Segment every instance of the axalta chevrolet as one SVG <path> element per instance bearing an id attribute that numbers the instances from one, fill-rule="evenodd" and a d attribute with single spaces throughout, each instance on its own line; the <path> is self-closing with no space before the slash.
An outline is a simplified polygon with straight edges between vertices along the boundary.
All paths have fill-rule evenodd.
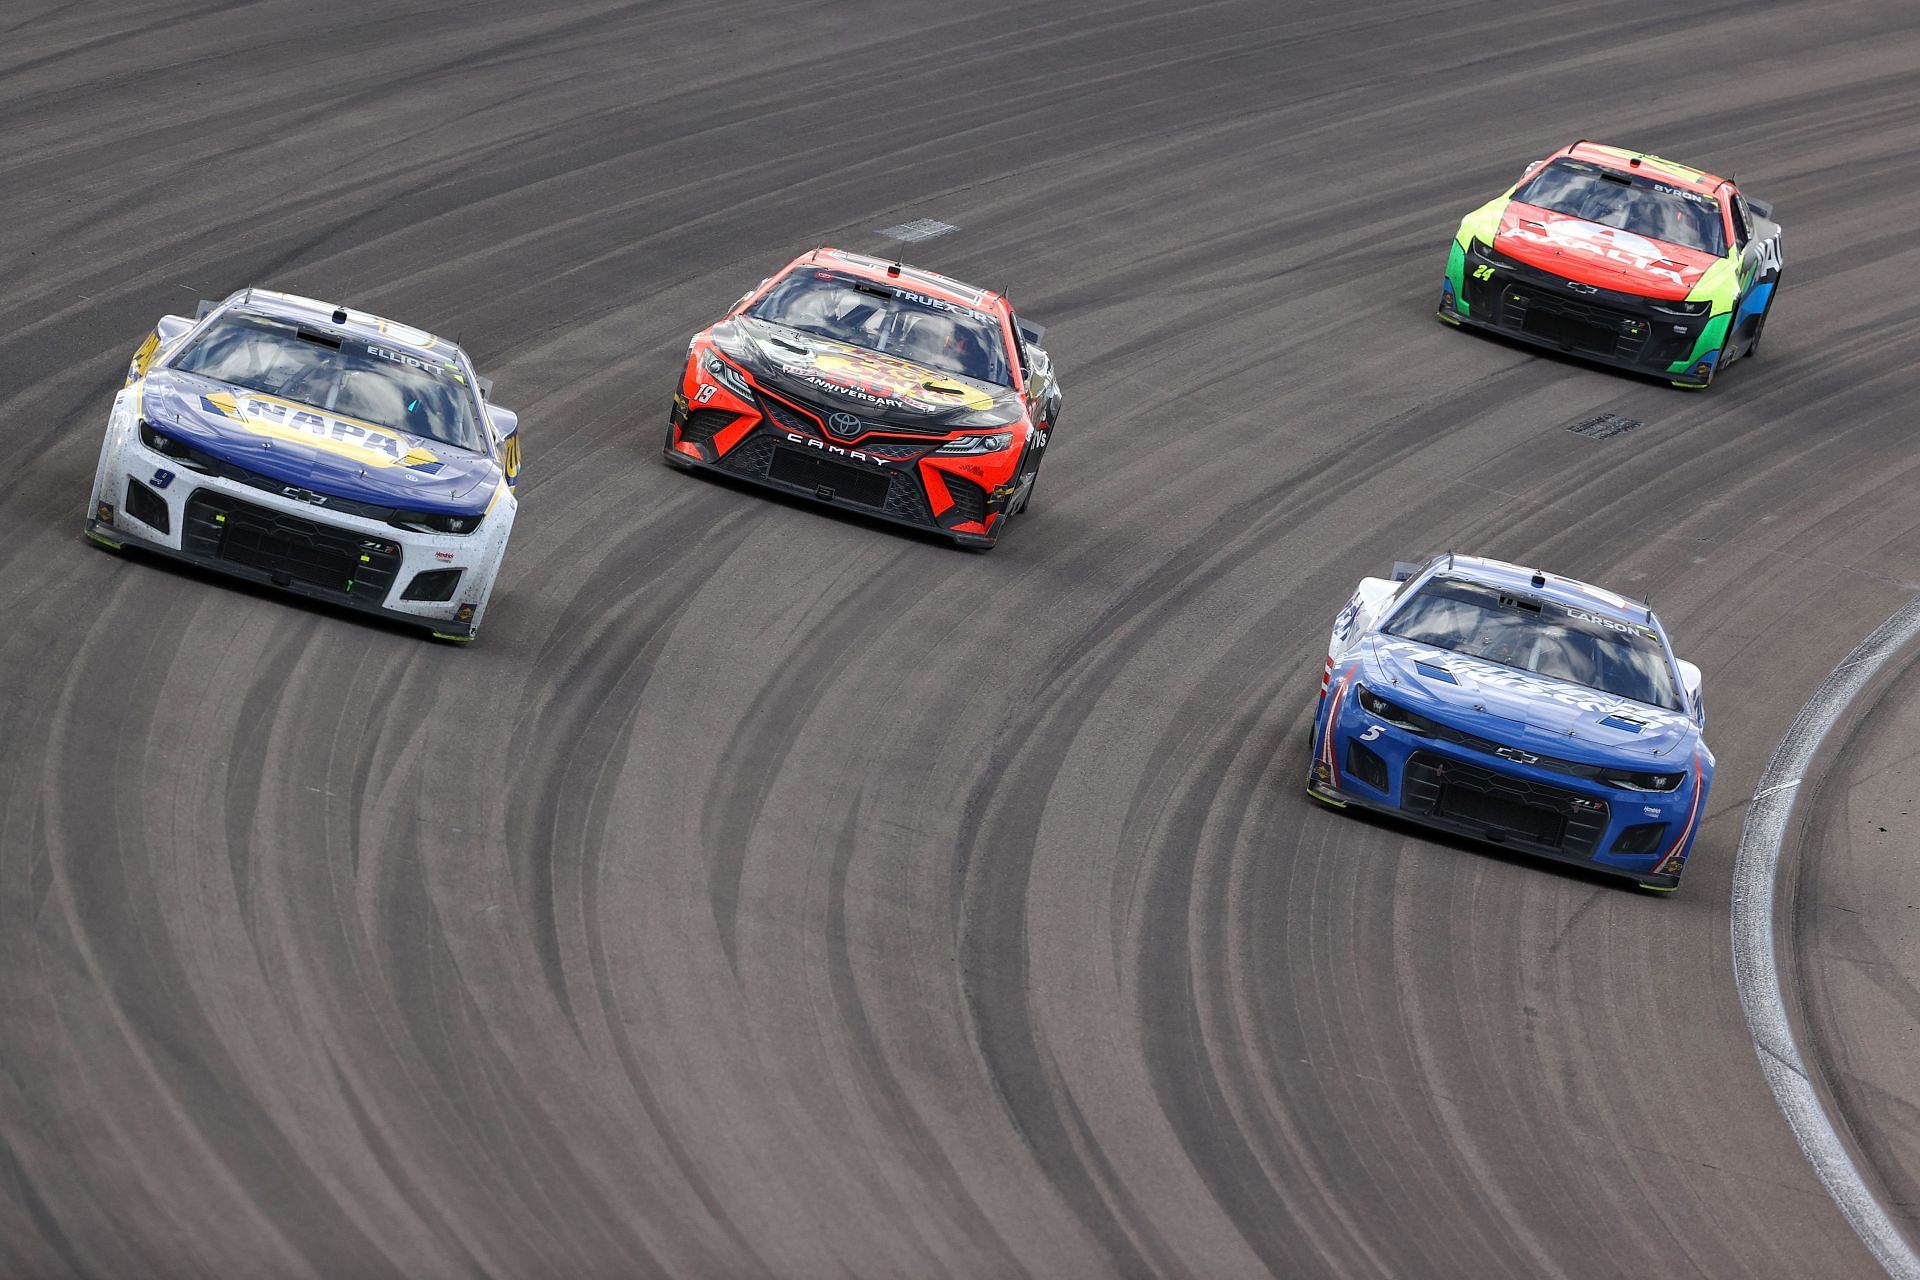
<path id="1" fill-rule="evenodd" d="M 517 415 L 487 403 L 485 384 L 459 346 L 376 316 L 282 293 L 251 289 L 203 306 L 198 320 L 165 315 L 138 348 L 110 414 L 85 525 L 87 536 L 109 548 L 139 547 L 310 597 L 422 626 L 443 639 L 470 640 L 478 631 L 514 525 L 520 452 Z"/>
<path id="2" fill-rule="evenodd" d="M 1705 388 L 1731 363 L 1756 354 L 1782 275 L 1781 227 L 1771 220 L 1771 205 L 1745 197 L 1733 182 L 1656 156 L 1581 141 L 1529 166 L 1519 183 L 1463 219 L 1449 252 L 1437 316 L 1445 323 L 1495 329 L 1511 337 L 1668 380 L 1679 387 Z"/>
<path id="3" fill-rule="evenodd" d="M 1030 508 L 1039 470 L 1060 412 L 1061 390 L 1039 328 L 1019 321 L 1006 297 L 901 264 L 823 246 L 793 261 L 740 299 L 719 322 L 694 336 L 666 431 L 665 457 L 678 466 L 711 470 L 945 535 L 960 545 L 983 548 L 996 544 L 1010 516 Z"/>

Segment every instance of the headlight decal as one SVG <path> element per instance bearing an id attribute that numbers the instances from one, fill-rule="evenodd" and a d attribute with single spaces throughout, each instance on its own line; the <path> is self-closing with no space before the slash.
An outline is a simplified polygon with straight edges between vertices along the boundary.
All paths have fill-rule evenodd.
<path id="1" fill-rule="evenodd" d="M 1014 434 L 1008 431 L 974 435 L 964 435 L 948 442 L 935 451 L 938 455 L 955 456 L 971 456 L 999 452 L 1011 446 Z"/>

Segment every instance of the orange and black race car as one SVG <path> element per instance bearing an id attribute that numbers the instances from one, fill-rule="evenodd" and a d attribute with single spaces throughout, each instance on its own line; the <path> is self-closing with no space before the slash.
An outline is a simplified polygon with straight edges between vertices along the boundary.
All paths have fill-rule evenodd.
<path id="1" fill-rule="evenodd" d="M 994 546 L 1010 516 L 1030 507 L 1039 469 L 1059 414 L 1062 394 L 1038 327 L 1019 321 L 1006 297 L 897 263 L 823 246 L 793 261 L 739 300 L 718 323 L 694 335 L 666 434 L 665 459 L 688 469 L 703 468 L 945 535 L 962 546 Z"/>

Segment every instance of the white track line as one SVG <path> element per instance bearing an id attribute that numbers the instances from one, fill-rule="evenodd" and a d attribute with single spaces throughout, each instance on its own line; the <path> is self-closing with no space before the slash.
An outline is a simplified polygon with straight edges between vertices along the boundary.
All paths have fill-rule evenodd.
<path id="1" fill-rule="evenodd" d="M 1820 1103 L 1792 1034 L 1780 982 L 1773 928 L 1777 871 L 1795 795 L 1816 750 L 1862 688 L 1897 651 L 1920 634 L 1920 599 L 1914 600 L 1859 645 L 1810 698 L 1773 754 L 1751 801 L 1736 858 L 1732 912 L 1732 940 L 1736 988 L 1765 1077 L 1804 1154 L 1857 1235 L 1894 1280 L 1920 1280 L 1920 1258 L 1873 1195 Z"/>

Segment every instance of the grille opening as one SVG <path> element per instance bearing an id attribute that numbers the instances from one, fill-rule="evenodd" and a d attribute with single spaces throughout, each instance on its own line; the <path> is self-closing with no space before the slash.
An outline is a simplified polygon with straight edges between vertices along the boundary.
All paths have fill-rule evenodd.
<path id="1" fill-rule="evenodd" d="M 1667 832 L 1668 823 L 1642 823 L 1626 828 L 1615 841 L 1611 851 L 1617 854 L 1634 855 L 1651 855 L 1657 851 Z"/>
<path id="2" fill-rule="evenodd" d="M 129 477 L 124 506 L 125 513 L 163 534 L 171 533 L 169 510 L 164 500 L 147 486 L 139 481 Z"/>
<path id="3" fill-rule="evenodd" d="M 1346 766 L 1348 774 L 1383 794 L 1388 790 L 1388 772 L 1384 761 L 1372 750 L 1358 741 L 1350 741 L 1347 749 Z"/>
<path id="4" fill-rule="evenodd" d="M 680 438 L 683 443 L 710 444 L 715 437 L 739 420 L 739 415 L 721 410 L 701 409 L 690 413 L 680 428 Z"/>
<path id="5" fill-rule="evenodd" d="M 1423 749 L 1409 756 L 1401 776 L 1400 808 L 1481 838 L 1489 838 L 1524 848 L 1588 858 L 1596 851 L 1610 819 L 1607 803 L 1554 785 L 1501 772 Z"/>
<path id="6" fill-rule="evenodd" d="M 768 474 L 772 480 L 812 490 L 821 496 L 869 507 L 882 507 L 886 505 L 890 482 L 886 474 L 818 457 L 791 448 L 775 447 Z"/>
<path id="7" fill-rule="evenodd" d="M 943 516 L 943 523 L 979 522 L 985 519 L 987 492 L 980 486 L 943 471 L 940 476 L 954 504 Z"/>
<path id="8" fill-rule="evenodd" d="M 402 562 L 398 545 L 385 540 L 242 502 L 204 489 L 189 499 L 181 536 L 184 551 L 261 571 L 283 586 L 295 581 L 337 593 L 371 596 L 376 604 L 384 600 Z"/>
<path id="9" fill-rule="evenodd" d="M 451 600 L 455 594 L 464 569 L 455 568 L 428 571 L 416 574 L 402 593 L 402 600 L 424 602 L 445 602 Z"/>
<path id="10" fill-rule="evenodd" d="M 1440 792 L 1438 809 L 1442 816 L 1459 821 L 1484 824 L 1503 833 L 1512 832 L 1541 843 L 1558 847 L 1563 840 L 1566 820 L 1559 814 L 1523 803 L 1498 793 L 1478 791 L 1459 786 L 1443 785 Z"/>

